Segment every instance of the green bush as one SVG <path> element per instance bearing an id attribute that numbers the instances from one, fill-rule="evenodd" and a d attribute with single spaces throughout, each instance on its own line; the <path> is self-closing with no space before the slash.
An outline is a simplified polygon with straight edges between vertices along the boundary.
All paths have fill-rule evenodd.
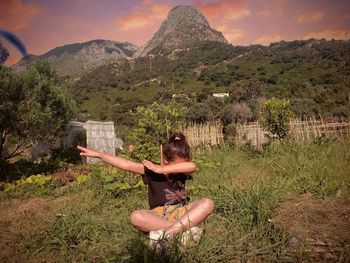
<path id="1" fill-rule="evenodd" d="M 51 182 L 52 178 L 49 176 L 47 176 L 40 174 L 36 175 L 34 175 L 18 180 L 14 183 L 9 183 L 5 184 L 4 191 L 6 193 L 13 197 L 21 198 L 25 198 L 34 196 L 38 196 L 43 195 L 48 193 L 48 189 L 47 187 Z"/>
<path id="2" fill-rule="evenodd" d="M 272 98 L 267 100 L 263 101 L 262 105 L 262 109 L 261 122 L 264 128 L 273 135 L 278 137 L 278 139 L 282 139 L 288 136 L 289 130 L 289 121 L 291 114 L 290 104 L 288 100 Z"/>

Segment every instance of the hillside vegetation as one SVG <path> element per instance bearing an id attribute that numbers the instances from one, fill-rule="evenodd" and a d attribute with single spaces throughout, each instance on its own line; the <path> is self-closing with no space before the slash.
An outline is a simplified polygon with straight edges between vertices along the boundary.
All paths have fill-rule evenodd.
<path id="1" fill-rule="evenodd" d="M 267 47 L 259 45 L 251 46 L 234 46 L 216 42 L 207 42 L 194 47 L 181 50 L 176 50 L 170 54 L 161 56 L 145 57 L 132 60 L 123 60 L 102 66 L 83 76 L 74 82 L 66 82 L 79 104 L 82 113 L 80 119 L 114 119 L 117 115 L 134 109 L 139 105 L 145 105 L 157 100 L 169 100 L 173 94 L 186 94 L 191 101 L 179 101 L 185 103 L 204 102 L 209 95 L 215 92 L 230 92 L 230 98 L 224 104 L 231 104 L 245 102 L 254 113 L 260 99 L 273 97 L 290 99 L 292 109 L 296 116 L 303 118 L 310 116 L 337 117 L 349 117 L 349 106 L 348 97 L 350 90 L 350 41 L 331 41 L 310 39 L 305 41 L 277 42 Z"/>

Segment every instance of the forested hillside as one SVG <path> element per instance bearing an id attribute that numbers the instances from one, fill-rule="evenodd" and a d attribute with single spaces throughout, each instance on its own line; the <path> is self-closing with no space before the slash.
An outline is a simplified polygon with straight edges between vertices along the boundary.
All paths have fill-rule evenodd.
<path id="1" fill-rule="evenodd" d="M 337 117 L 349 117 L 350 69 L 350 41 L 331 41 L 310 39 L 305 41 L 280 42 L 274 43 L 267 47 L 259 45 L 247 46 L 234 46 L 216 42 L 206 42 L 194 47 L 181 50 L 176 50 L 170 54 L 121 60 L 117 62 L 102 66 L 84 75 L 78 80 L 74 82 L 66 82 L 81 107 L 81 119 L 91 118 L 96 119 L 120 119 L 120 114 L 124 114 L 138 106 L 148 104 L 156 100 L 170 100 L 173 94 L 183 94 L 178 101 L 192 106 L 193 120 L 198 119 L 199 115 L 206 115 L 206 119 L 218 117 L 217 109 L 223 109 L 226 105 L 238 103 L 248 106 L 252 112 L 252 119 L 257 119 L 259 102 L 263 98 L 277 97 L 289 99 L 294 113 L 297 117 L 305 118 L 310 116 Z M 215 92 L 229 92 L 231 97 L 219 101 L 210 95 Z"/>

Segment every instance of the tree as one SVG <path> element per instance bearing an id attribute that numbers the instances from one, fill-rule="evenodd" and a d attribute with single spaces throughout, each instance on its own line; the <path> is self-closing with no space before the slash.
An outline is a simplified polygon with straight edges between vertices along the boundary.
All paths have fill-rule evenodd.
<path id="1" fill-rule="evenodd" d="M 246 104 L 242 102 L 243 103 L 228 104 L 230 105 L 225 106 L 221 112 L 221 120 L 224 125 L 225 126 L 231 123 L 245 123 L 251 121 L 253 118 L 253 113 L 250 107 Z"/>
<path id="2" fill-rule="evenodd" d="M 15 76 L 8 67 L 0 67 L 0 160 L 4 165 L 4 162 L 20 154 L 25 150 L 40 140 L 50 140 L 59 134 L 64 130 L 65 126 L 73 117 L 76 111 L 75 103 L 62 88 L 58 84 L 56 74 L 50 70 L 48 62 L 36 62 L 20 76 Z"/>
<path id="3" fill-rule="evenodd" d="M 232 101 L 236 101 L 238 102 L 256 99 L 262 97 L 264 92 L 264 87 L 262 83 L 260 81 L 256 80 L 252 80 L 248 81 L 238 81 L 230 85 L 230 96 Z"/>
<path id="4" fill-rule="evenodd" d="M 191 106 L 189 107 L 188 112 L 186 118 L 189 122 L 202 123 L 206 123 L 204 122 L 208 121 L 209 115 L 210 113 L 208 108 L 206 104 L 201 102 L 193 102 Z"/>
<path id="5" fill-rule="evenodd" d="M 159 160 L 159 146 L 167 141 L 171 133 L 179 130 L 186 114 L 187 108 L 178 104 L 173 100 L 168 104 L 159 104 L 155 102 L 147 107 L 138 107 L 136 110 L 135 115 L 137 119 L 137 124 L 136 128 L 132 130 L 128 137 L 128 140 L 135 145 L 135 149 L 131 154 L 134 159 L 140 160 L 144 159 Z"/>
<path id="6" fill-rule="evenodd" d="M 208 120 L 216 120 L 220 119 L 220 113 L 225 104 L 223 99 L 221 98 L 213 97 L 209 97 L 205 102 L 206 106 L 208 107 L 209 115 Z"/>
<path id="7" fill-rule="evenodd" d="M 289 120 L 292 114 L 290 105 L 289 100 L 272 98 L 267 100 L 263 101 L 262 108 L 262 114 L 261 121 L 264 128 L 271 133 L 281 139 L 285 138 L 288 134 L 289 130 Z"/>

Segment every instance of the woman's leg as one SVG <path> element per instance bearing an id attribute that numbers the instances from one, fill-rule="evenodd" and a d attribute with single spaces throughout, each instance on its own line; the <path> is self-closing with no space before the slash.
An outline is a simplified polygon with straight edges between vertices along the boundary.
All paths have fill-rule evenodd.
<path id="1" fill-rule="evenodd" d="M 203 222 L 209 215 L 212 212 L 214 208 L 214 202 L 210 199 L 206 198 L 204 199 L 198 200 L 194 202 L 193 202 L 191 207 L 178 221 L 174 222 L 171 226 L 167 228 L 166 233 L 173 235 L 179 233 L 184 229 L 182 228 L 190 228 Z"/>
<path id="2" fill-rule="evenodd" d="M 150 210 L 135 210 L 130 216 L 130 220 L 133 226 L 139 230 L 146 232 L 155 231 L 155 230 L 164 229 L 171 227 L 174 222 L 169 221 L 165 219 L 164 219 L 155 212 Z"/>

